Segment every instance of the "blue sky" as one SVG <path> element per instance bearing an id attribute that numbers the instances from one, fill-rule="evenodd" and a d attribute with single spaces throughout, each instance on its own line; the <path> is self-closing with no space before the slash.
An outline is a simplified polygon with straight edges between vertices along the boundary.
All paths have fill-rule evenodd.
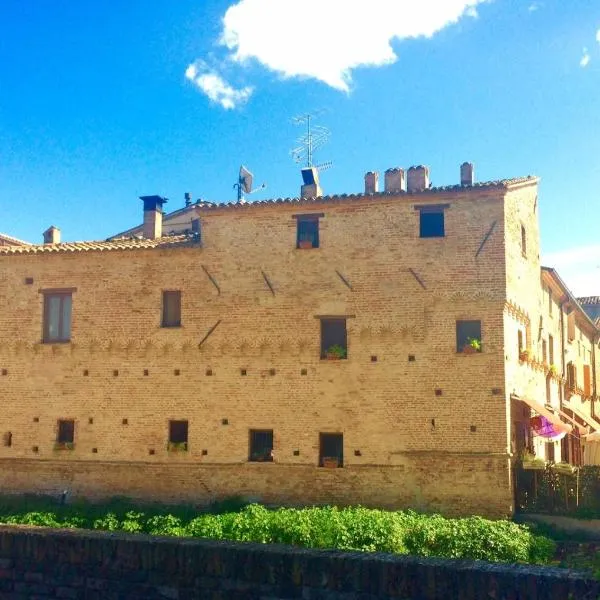
<path id="1" fill-rule="evenodd" d="M 557 267 L 577 294 L 600 293 L 600 249 L 597 189 L 600 185 L 600 3 L 596 0 L 368 0 L 255 0 L 151 2 L 135 0 L 106 3 L 83 1 L 0 2 L 0 231 L 32 241 L 41 241 L 41 232 L 52 223 L 60 227 L 65 240 L 100 239 L 136 224 L 141 218 L 140 195 L 157 193 L 169 197 L 168 209 L 182 207 L 184 191 L 211 201 L 233 201 L 238 167 L 244 162 L 268 188 L 253 195 L 257 199 L 298 195 L 301 176 L 288 153 L 300 131 L 289 121 L 293 115 L 324 108 L 318 122 L 332 130 L 331 142 L 317 154 L 317 160 L 334 160 L 334 167 L 321 176 L 325 193 L 361 192 L 364 172 L 414 164 L 429 164 L 434 185 L 457 183 L 461 161 L 474 161 L 478 181 L 531 174 L 541 175 L 540 213 L 544 259 Z"/>

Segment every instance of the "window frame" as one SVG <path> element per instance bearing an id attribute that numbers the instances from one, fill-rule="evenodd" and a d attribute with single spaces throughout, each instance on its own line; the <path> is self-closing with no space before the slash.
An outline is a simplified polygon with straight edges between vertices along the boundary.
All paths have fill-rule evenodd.
<path id="1" fill-rule="evenodd" d="M 344 436 L 343 432 L 319 432 L 319 458 L 318 467 L 325 467 L 324 460 L 326 458 L 337 458 L 338 462 L 337 468 L 344 468 Z M 324 441 L 325 438 L 337 438 L 337 442 L 341 442 L 338 449 L 337 456 L 331 454 L 325 454 Z"/>
<path id="2" fill-rule="evenodd" d="M 319 317 L 320 323 L 320 356 L 321 360 L 330 360 L 334 358 L 328 351 L 335 346 L 341 346 L 344 355 L 337 356 L 337 360 L 348 360 L 348 327 L 347 322 L 348 318 L 345 316 L 327 316 L 325 317 Z M 329 342 L 327 339 L 325 329 L 334 323 L 343 323 L 343 334 L 338 341 L 337 336 L 329 334 Z M 331 341 L 331 337 L 333 337 L 335 343 L 328 343 Z"/>
<path id="3" fill-rule="evenodd" d="M 481 353 L 483 350 L 482 329 L 482 321 L 475 319 L 457 319 L 455 327 L 456 341 L 456 352 L 459 354 L 465 354 Z M 469 351 L 465 352 L 466 347 L 470 346 L 468 339 L 474 336 L 463 334 L 461 337 L 459 328 L 462 326 L 466 326 L 478 323 L 479 334 L 478 337 L 474 338 L 479 340 L 480 344 L 479 350 L 474 350 L 474 353 Z M 462 341 L 460 337 L 464 338 Z"/>
<path id="4" fill-rule="evenodd" d="M 187 451 L 189 447 L 189 420 L 179 419 L 170 419 L 168 423 L 168 450 L 174 450 L 179 449 Z M 179 427 L 183 428 L 181 432 L 176 431 Z M 175 433 L 182 433 L 182 435 L 175 435 Z M 174 439 L 176 438 L 182 438 L 180 439 Z"/>
<path id="5" fill-rule="evenodd" d="M 293 215 L 293 217 L 296 221 L 296 249 L 315 249 L 320 248 L 320 220 L 324 215 L 324 213 L 307 213 L 309 214 Z M 310 238 L 303 240 L 301 234 L 301 225 L 309 225 L 309 224 L 315 228 L 315 230 Z M 301 244 L 307 241 L 311 241 L 311 246 Z"/>
<path id="6" fill-rule="evenodd" d="M 178 328 L 182 326 L 182 294 L 181 290 L 174 290 L 170 289 L 162 291 L 162 300 L 161 323 L 161 328 Z M 177 313 L 179 318 L 170 323 L 167 318 L 168 316 L 169 302 L 166 300 L 169 298 L 177 298 Z"/>
<path id="7" fill-rule="evenodd" d="M 72 331 L 73 290 L 64 290 L 58 289 L 56 290 L 42 290 L 43 298 L 43 325 L 42 329 L 43 343 L 47 344 L 60 343 L 68 343 L 71 341 Z M 59 309 L 57 329 L 58 333 L 57 337 L 50 337 L 50 305 L 53 298 L 59 298 Z M 69 334 L 67 338 L 64 334 L 65 322 L 65 299 L 68 299 L 70 303 L 69 312 Z"/>
<path id="8" fill-rule="evenodd" d="M 57 423 L 56 444 L 66 446 L 70 445 L 74 445 L 75 441 L 75 419 L 58 419 Z M 65 434 L 70 432 L 70 436 Z"/>
<path id="9" fill-rule="evenodd" d="M 248 462 L 273 462 L 274 458 L 273 454 L 274 450 L 274 431 L 271 429 L 249 429 Z M 270 449 L 267 438 L 267 442 L 262 449 L 255 449 L 256 440 L 262 436 L 270 437 Z"/>

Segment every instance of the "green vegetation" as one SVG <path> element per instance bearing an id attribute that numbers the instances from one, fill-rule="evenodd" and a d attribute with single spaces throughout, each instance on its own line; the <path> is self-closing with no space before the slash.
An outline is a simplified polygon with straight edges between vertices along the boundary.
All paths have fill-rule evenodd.
<path id="1" fill-rule="evenodd" d="M 425 515 L 412 512 L 394 512 L 357 507 L 340 509 L 333 507 L 270 510 L 260 505 L 254 504 L 243 507 L 241 501 L 235 498 L 204 513 L 190 507 L 136 506 L 122 499 L 102 505 L 83 504 L 59 505 L 46 499 L 0 499 L 0 523 L 104 530 L 266 543 L 283 543 L 312 548 L 388 552 L 401 554 L 544 564 L 550 563 L 556 545 L 546 537 L 535 535 L 525 526 L 508 521 L 492 521 L 477 517 L 461 519 L 448 519 L 438 515 Z"/>

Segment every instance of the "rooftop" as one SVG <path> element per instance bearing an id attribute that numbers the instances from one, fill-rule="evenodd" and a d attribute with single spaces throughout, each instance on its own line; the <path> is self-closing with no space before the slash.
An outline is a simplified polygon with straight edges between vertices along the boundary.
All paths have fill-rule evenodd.
<path id="1" fill-rule="evenodd" d="M 160 249 L 195 245 L 199 244 L 198 237 L 190 234 L 182 234 L 152 239 L 148 239 L 136 237 L 115 239 L 110 241 L 94 241 L 72 242 L 53 244 L 29 244 L 21 246 L 0 246 L 0 255 L 35 254 L 78 252 L 128 250 L 143 249 Z"/>
<path id="2" fill-rule="evenodd" d="M 578 298 L 578 302 L 582 305 L 600 305 L 600 296 L 589 296 L 587 297 L 582 297 Z"/>
<path id="3" fill-rule="evenodd" d="M 30 243 L 25 241 L 24 241 L 4 233 L 0 233 L 0 242 L 4 242 L 10 245 L 18 245 L 16 246 L 26 245 Z"/>

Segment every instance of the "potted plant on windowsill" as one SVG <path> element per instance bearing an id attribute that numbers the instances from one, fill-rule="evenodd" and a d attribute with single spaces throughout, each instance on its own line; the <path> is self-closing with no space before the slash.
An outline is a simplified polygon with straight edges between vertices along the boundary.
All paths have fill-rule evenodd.
<path id="1" fill-rule="evenodd" d="M 346 359 L 347 355 L 346 349 L 339 345 L 333 345 L 326 350 L 325 357 L 328 360 L 337 360 Z"/>
<path id="2" fill-rule="evenodd" d="M 548 373 L 550 377 L 554 379 L 558 379 L 558 370 L 556 366 L 557 365 L 551 364 L 548 369 Z"/>
<path id="3" fill-rule="evenodd" d="M 188 446 L 187 442 L 169 442 L 167 448 L 168 452 L 187 452 L 188 450 Z"/>
<path id="4" fill-rule="evenodd" d="M 60 442 L 56 441 L 54 446 L 54 450 L 67 450 L 71 451 L 74 450 L 75 446 L 73 442 Z"/>
<path id="5" fill-rule="evenodd" d="M 520 362 L 524 362 L 527 363 L 530 361 L 531 351 L 528 349 L 524 349 L 519 352 L 519 358 Z"/>
<path id="6" fill-rule="evenodd" d="M 326 468 L 338 468 L 339 466 L 339 461 L 338 457 L 323 457 L 322 462 L 323 467 Z"/>
<path id="7" fill-rule="evenodd" d="M 273 450 L 265 450 L 264 451 L 252 453 L 251 458 L 250 457 L 251 462 L 273 462 Z"/>
<path id="8" fill-rule="evenodd" d="M 300 239 L 298 242 L 298 248 L 301 249 L 309 249 L 313 248 L 313 242 L 311 238 L 303 238 L 305 239 Z"/>
<path id="9" fill-rule="evenodd" d="M 481 353 L 482 349 L 481 344 L 481 340 L 477 338 L 471 338 L 469 337 L 466 344 L 462 348 L 462 354 L 470 354 Z"/>

